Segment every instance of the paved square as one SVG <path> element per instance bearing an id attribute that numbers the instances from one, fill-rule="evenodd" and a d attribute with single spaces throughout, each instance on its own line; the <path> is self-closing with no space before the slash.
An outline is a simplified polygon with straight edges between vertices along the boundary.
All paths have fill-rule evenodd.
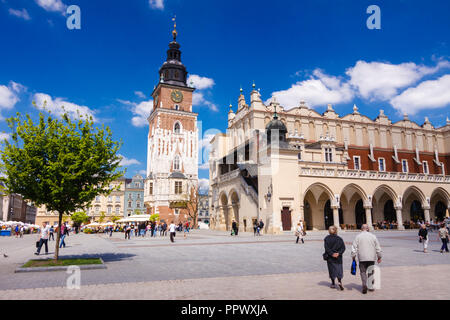
<path id="1" fill-rule="evenodd" d="M 363 296 L 360 292 L 361 287 L 359 275 L 353 277 L 350 273 L 351 259 L 350 255 L 351 243 L 358 232 L 340 232 L 347 246 L 344 256 L 344 285 L 346 289 L 342 292 L 330 289 L 326 263 L 322 260 L 324 232 L 309 232 L 304 245 L 296 244 L 293 234 L 253 236 L 249 233 L 240 233 L 238 237 L 230 237 L 228 233 L 208 230 L 194 230 L 185 237 L 179 232 L 173 245 L 167 237 L 124 239 L 123 233 L 115 233 L 111 238 L 105 235 L 72 235 L 66 239 L 67 248 L 61 250 L 61 256 L 101 256 L 107 265 L 107 270 L 81 270 L 81 290 L 70 290 L 66 288 L 68 274 L 64 272 L 13 273 L 15 269 L 34 256 L 36 236 L 26 236 L 21 239 L 0 237 L 0 299 L 34 299 L 38 296 L 52 299 L 353 299 L 449 299 L 450 288 L 442 285 L 442 277 L 450 271 L 450 254 L 441 254 L 436 231 L 430 234 L 429 253 L 423 253 L 417 238 L 417 231 L 383 231 L 375 232 L 382 246 L 384 258 L 381 266 L 381 290 Z M 55 242 L 51 241 L 49 250 L 52 257 Z M 418 286 L 426 294 L 417 296 Z"/>

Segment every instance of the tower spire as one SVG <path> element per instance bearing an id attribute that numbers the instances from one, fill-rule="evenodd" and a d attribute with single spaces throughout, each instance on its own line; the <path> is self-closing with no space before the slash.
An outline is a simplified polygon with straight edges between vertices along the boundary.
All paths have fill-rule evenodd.
<path id="1" fill-rule="evenodd" d="M 177 27 L 176 20 L 176 15 L 174 15 L 174 18 L 173 16 L 172 21 L 174 21 L 174 30 L 172 31 L 173 39 L 176 43 L 176 39 L 178 34 L 176 28 Z"/>

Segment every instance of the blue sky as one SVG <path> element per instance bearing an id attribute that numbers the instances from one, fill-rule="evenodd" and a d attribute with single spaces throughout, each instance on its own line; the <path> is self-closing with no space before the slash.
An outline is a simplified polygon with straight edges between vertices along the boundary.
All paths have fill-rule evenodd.
<path id="1" fill-rule="evenodd" d="M 112 128 L 115 139 L 122 139 L 124 144 L 120 152 L 126 159 L 128 178 L 146 168 L 147 128 L 145 118 L 151 104 L 150 94 L 158 79 L 158 70 L 164 60 L 168 44 L 171 40 L 172 16 L 176 13 L 183 61 L 198 88 L 194 108 L 202 122 L 203 133 L 210 128 L 225 131 L 229 104 L 236 106 L 241 85 L 248 101 L 253 80 L 260 89 L 264 102 L 274 96 L 287 108 L 296 106 L 301 99 L 321 113 L 329 102 L 341 116 L 351 112 L 355 103 L 360 112 L 374 119 L 382 108 L 393 121 L 401 120 L 406 111 L 412 120 L 422 124 L 426 115 L 436 127 L 444 125 L 446 117 L 450 115 L 450 2 L 402 0 L 376 1 L 324 0 L 271 1 L 151 0 L 108 1 L 104 0 L 0 0 L 0 37 L 2 44 L 0 55 L 0 131 L 8 132 L 4 119 L 18 111 L 37 114 L 30 102 L 47 100 L 56 112 L 63 103 L 68 109 L 93 114 L 98 124 L 106 124 Z M 81 30 L 69 30 L 66 26 L 65 8 L 70 5 L 78 5 L 81 10 Z M 381 30 L 369 30 L 366 25 L 368 6 L 374 4 L 381 8 Z M 202 169 L 199 174 L 202 179 L 208 178 L 208 171 Z"/>

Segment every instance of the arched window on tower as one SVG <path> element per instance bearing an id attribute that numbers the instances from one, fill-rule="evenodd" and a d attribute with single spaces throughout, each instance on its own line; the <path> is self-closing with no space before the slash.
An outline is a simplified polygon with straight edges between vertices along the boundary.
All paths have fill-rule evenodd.
<path id="1" fill-rule="evenodd" d="M 174 126 L 174 133 L 178 134 L 181 133 L 181 126 L 179 122 L 176 122 Z"/>
<path id="2" fill-rule="evenodd" d="M 173 169 L 174 170 L 180 170 L 180 160 L 179 156 L 175 156 L 174 160 Z"/>

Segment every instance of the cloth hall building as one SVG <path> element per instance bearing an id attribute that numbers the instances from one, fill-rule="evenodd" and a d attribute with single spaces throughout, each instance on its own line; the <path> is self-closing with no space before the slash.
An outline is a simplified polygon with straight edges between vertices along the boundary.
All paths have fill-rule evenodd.
<path id="1" fill-rule="evenodd" d="M 340 117 L 330 105 L 322 115 L 307 107 L 305 102 L 300 102 L 298 107 L 286 110 L 273 98 L 269 105 L 264 105 L 259 93 L 253 86 L 249 105 L 241 90 L 236 111 L 230 106 L 227 132 L 218 134 L 211 140 L 210 163 L 210 203 L 211 229 L 229 230 L 233 218 L 237 221 L 241 231 L 253 231 L 253 223 L 262 219 L 265 224 L 264 231 L 270 233 L 279 233 L 294 229 L 300 219 L 304 221 L 308 230 L 321 230 L 335 224 L 338 228 L 358 228 L 365 222 L 371 226 L 378 221 L 398 221 L 398 229 L 403 229 L 405 222 L 420 220 L 441 220 L 447 215 L 450 204 L 450 176 L 446 174 L 450 168 L 450 120 L 444 127 L 436 128 L 426 119 L 421 126 L 409 120 L 407 115 L 400 121 L 393 123 L 381 109 L 377 118 L 373 120 L 359 113 L 358 108 L 354 106 L 353 113 Z"/>

